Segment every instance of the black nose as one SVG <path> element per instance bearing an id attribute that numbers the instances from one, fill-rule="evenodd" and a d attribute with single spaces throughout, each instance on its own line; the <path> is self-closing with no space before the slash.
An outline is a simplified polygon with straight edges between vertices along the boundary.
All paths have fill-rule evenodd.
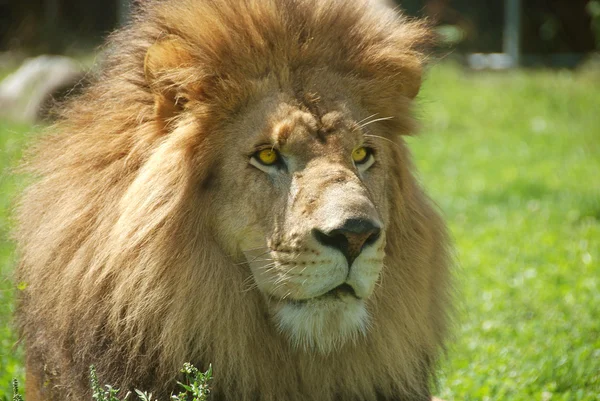
<path id="1" fill-rule="evenodd" d="M 353 262 L 360 253 L 363 248 L 376 242 L 381 233 L 381 229 L 379 225 L 370 220 L 364 219 L 348 219 L 339 227 L 325 232 L 318 229 L 313 229 L 313 236 L 322 244 L 337 249 L 342 252 L 348 262 L 348 266 L 351 266 Z"/>

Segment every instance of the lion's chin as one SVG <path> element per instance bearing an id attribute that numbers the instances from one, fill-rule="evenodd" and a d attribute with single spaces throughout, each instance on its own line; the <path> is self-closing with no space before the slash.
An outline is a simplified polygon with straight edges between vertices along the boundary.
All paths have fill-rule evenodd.
<path id="1" fill-rule="evenodd" d="M 338 349 L 348 342 L 356 341 L 367 334 L 370 318 L 364 301 L 351 295 L 339 296 L 332 296 L 328 295 L 301 301 L 280 301 L 273 305 L 275 321 L 282 333 L 288 337 L 294 347 L 307 351 L 315 351 L 326 354 Z"/>

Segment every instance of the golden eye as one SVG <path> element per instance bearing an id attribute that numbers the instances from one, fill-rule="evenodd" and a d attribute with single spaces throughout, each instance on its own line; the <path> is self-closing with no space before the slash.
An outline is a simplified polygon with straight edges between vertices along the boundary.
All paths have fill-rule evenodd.
<path id="1" fill-rule="evenodd" d="M 359 164 L 364 163 L 368 160 L 371 153 L 371 150 L 365 147 L 359 147 L 352 152 L 352 158 L 354 162 L 354 163 Z"/>
<path id="2" fill-rule="evenodd" d="M 256 159 L 261 163 L 268 166 L 276 164 L 279 160 L 279 156 L 276 150 L 272 149 L 268 148 L 270 149 L 265 149 L 258 151 L 255 155 Z"/>

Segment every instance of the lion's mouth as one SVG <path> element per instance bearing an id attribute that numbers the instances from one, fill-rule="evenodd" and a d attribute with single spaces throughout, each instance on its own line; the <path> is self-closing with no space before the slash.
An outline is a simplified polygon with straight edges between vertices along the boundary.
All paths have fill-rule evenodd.
<path id="1" fill-rule="evenodd" d="M 334 288 L 321 296 L 319 297 L 330 296 L 334 296 L 338 297 L 347 296 L 351 296 L 355 298 L 360 299 L 356 293 L 353 287 L 346 283 L 344 283 Z"/>
<path id="2" fill-rule="evenodd" d="M 288 300 L 292 303 L 297 304 L 304 304 L 313 301 L 318 301 L 338 298 L 336 299 L 348 298 L 350 297 L 358 300 L 362 299 L 356 294 L 356 292 L 352 286 L 346 283 L 344 283 L 330 290 L 325 293 L 315 297 L 303 299 L 294 299 Z"/>

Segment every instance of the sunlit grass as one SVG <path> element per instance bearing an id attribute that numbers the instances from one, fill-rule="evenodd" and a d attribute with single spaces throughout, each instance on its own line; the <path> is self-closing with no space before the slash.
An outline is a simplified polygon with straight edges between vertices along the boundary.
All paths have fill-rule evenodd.
<path id="1" fill-rule="evenodd" d="M 30 134 L 31 127 L 18 124 L 0 123 L 0 400 L 8 400 L 11 393 L 11 381 L 13 377 L 19 378 L 22 383 L 23 373 L 21 354 L 15 346 L 16 340 L 12 325 L 11 318 L 13 310 L 11 273 L 16 262 L 14 248 L 8 238 L 10 223 L 10 212 L 14 197 L 17 193 L 21 183 L 9 169 L 15 166 L 20 156 L 22 149 Z"/>
<path id="2" fill-rule="evenodd" d="M 441 392 L 448 400 L 598 400 L 600 393 L 600 117 L 598 113 L 600 75 L 551 72 L 474 73 L 446 67 L 432 69 L 421 98 L 423 135 L 409 140 L 424 183 L 447 217 L 456 243 L 460 270 L 458 282 L 462 301 L 457 335 L 442 373 Z"/>
<path id="3" fill-rule="evenodd" d="M 448 400 L 597 400 L 600 393 L 600 143 L 600 74 L 538 71 L 519 71 L 504 73 L 474 73 L 443 64 L 430 71 L 420 98 L 420 117 L 423 122 L 423 134 L 409 140 L 422 181 L 446 216 L 456 244 L 459 267 L 457 286 L 460 291 L 460 304 L 456 335 L 442 368 L 439 392 Z M 15 338 L 9 323 L 12 307 L 12 293 L 9 279 L 15 260 L 12 247 L 6 238 L 10 202 L 21 183 L 6 174 L 6 168 L 14 164 L 25 142 L 28 127 L 0 124 L 1 168 L 3 172 L 0 182 L 0 399 L 9 399 L 12 376 L 22 379 L 22 356 L 13 349 Z"/>

